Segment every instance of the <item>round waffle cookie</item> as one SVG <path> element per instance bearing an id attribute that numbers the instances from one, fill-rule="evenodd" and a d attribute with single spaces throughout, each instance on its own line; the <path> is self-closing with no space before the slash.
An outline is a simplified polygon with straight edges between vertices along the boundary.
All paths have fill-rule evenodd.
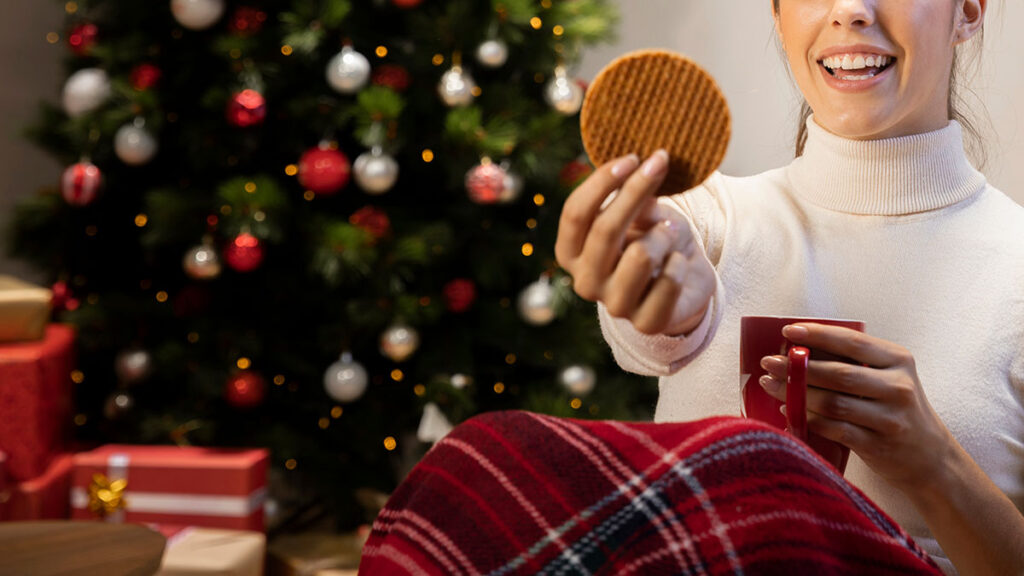
<path id="1" fill-rule="evenodd" d="M 699 185 L 719 166 L 725 154 L 731 132 L 731 119 L 726 101 L 713 78 L 694 62 L 678 54 L 661 50 L 643 50 L 627 54 L 613 61 L 599 73 L 587 91 L 581 114 L 581 135 L 586 152 L 596 167 L 628 153 L 636 153 L 643 159 L 663 147 L 670 157 L 668 173 L 657 194 L 664 195 L 679 193 Z"/>

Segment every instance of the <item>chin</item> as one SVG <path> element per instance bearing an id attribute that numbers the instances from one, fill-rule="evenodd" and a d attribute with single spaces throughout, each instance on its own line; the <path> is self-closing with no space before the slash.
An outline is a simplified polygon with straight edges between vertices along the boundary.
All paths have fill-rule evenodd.
<path id="1" fill-rule="evenodd" d="M 896 135 L 895 124 L 887 115 L 872 111 L 847 111 L 840 115 L 825 114 L 821 115 L 815 112 L 815 120 L 819 126 L 836 135 L 847 139 L 862 140 L 882 139 Z"/>

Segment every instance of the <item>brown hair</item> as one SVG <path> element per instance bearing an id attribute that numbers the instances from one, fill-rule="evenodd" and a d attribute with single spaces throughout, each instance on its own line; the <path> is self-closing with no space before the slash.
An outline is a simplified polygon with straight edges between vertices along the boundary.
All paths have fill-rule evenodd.
<path id="1" fill-rule="evenodd" d="M 948 94 L 948 118 L 960 123 L 967 138 L 966 146 L 968 154 L 972 157 L 979 169 L 984 166 L 987 160 L 987 152 L 984 139 L 977 125 L 977 121 L 961 111 L 966 107 L 964 92 L 973 94 L 964 77 L 964 69 L 961 65 L 964 61 L 961 54 L 962 46 L 958 46 L 954 52 Z M 801 104 L 800 116 L 795 145 L 795 156 L 800 157 L 803 153 L 807 138 L 806 123 L 813 111 L 805 100 Z M 980 58 L 984 34 L 983 27 L 976 36 L 968 43 L 977 47 L 970 50 L 966 62 L 975 65 Z M 773 0 L 774 11 L 778 16 L 780 0 Z"/>

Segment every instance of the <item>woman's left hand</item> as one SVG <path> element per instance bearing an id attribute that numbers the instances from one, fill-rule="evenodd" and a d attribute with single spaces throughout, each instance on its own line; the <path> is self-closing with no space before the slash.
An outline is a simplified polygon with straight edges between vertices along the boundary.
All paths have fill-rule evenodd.
<path id="1" fill-rule="evenodd" d="M 917 374 L 913 355 L 901 346 L 848 328 L 809 323 L 786 325 L 783 335 L 794 344 L 849 358 L 861 365 L 832 361 L 810 361 L 807 374 L 808 430 L 848 446 L 862 458 L 869 467 L 900 490 L 911 491 L 928 482 L 940 469 L 944 459 L 958 447 L 951 434 L 929 404 Z M 785 402 L 788 361 L 784 356 L 768 356 L 761 361 L 769 376 L 762 377 L 760 384 L 773 397 Z"/>

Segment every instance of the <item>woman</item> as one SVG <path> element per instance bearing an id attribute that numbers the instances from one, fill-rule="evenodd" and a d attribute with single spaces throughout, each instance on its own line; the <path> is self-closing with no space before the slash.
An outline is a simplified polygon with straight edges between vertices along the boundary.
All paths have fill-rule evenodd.
<path id="1" fill-rule="evenodd" d="M 652 198 L 666 170 L 666 155 L 660 151 L 642 163 L 633 155 L 602 166 L 569 197 L 563 211 L 555 254 L 583 298 L 598 302 L 603 330 L 620 364 L 629 371 L 662 377 L 656 421 L 684 421 L 740 411 L 735 376 L 740 316 L 763 314 L 864 319 L 871 335 L 813 324 L 791 325 L 784 332 L 789 340 L 855 359 L 865 366 L 811 361 L 808 398 L 809 430 L 850 446 L 853 454 L 845 476 L 905 528 L 948 574 L 1024 574 L 1024 268 L 1024 209 L 988 184 L 967 160 L 950 90 L 958 47 L 982 31 L 987 0 L 772 0 L 776 28 L 793 76 L 813 114 L 806 122 L 806 143 L 790 166 L 746 179 L 715 175 L 701 186 L 656 204 Z M 784 401 L 787 364 L 784 357 L 765 357 L 764 390 Z"/>

